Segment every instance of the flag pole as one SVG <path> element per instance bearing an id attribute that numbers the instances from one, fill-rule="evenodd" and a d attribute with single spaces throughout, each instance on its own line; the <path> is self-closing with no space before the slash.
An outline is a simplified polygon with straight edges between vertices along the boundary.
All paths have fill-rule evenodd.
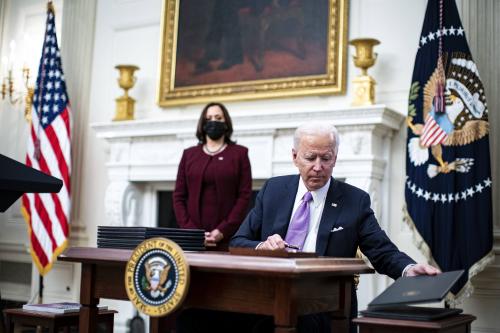
<path id="1" fill-rule="evenodd" d="M 38 300 L 38 304 L 43 304 L 43 277 L 40 273 L 39 276 L 39 281 Z M 36 325 L 36 333 L 43 333 L 43 327 L 38 325 L 37 327 Z"/>
<path id="2" fill-rule="evenodd" d="M 43 277 L 40 273 L 39 278 L 39 287 L 38 298 L 38 302 L 39 304 L 43 304 Z"/>
<path id="3" fill-rule="evenodd" d="M 43 304 L 43 277 L 40 273 L 39 276 L 39 280 L 38 299 L 38 304 Z M 36 333 L 43 333 L 43 327 L 41 326 L 36 326 Z"/>

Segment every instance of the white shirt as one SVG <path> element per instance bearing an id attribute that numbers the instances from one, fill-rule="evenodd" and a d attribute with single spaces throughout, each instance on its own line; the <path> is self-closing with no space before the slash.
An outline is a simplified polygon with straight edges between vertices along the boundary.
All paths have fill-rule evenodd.
<path id="1" fill-rule="evenodd" d="M 331 177 L 325 185 L 317 190 L 311 192 L 312 196 L 312 200 L 309 205 L 310 213 L 310 218 L 307 235 L 304 244 L 302 251 L 307 252 L 316 252 L 316 241 L 323 210 L 331 180 Z M 290 221 L 293 217 L 302 200 L 304 194 L 308 191 L 301 177 L 300 177 L 296 196 Z"/>

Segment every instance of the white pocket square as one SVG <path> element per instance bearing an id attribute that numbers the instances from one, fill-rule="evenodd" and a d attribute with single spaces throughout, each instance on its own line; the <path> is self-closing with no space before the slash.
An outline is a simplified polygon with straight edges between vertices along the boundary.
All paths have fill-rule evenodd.
<path id="1" fill-rule="evenodd" d="M 339 227 L 334 228 L 330 231 L 333 233 L 333 232 L 337 232 L 342 230 L 345 229 L 341 226 Z"/>

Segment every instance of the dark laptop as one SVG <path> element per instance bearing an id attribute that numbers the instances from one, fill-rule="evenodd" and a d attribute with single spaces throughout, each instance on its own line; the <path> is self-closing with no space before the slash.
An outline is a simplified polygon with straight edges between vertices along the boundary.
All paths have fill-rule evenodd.
<path id="1" fill-rule="evenodd" d="M 461 313 L 462 309 L 433 308 L 427 307 L 409 306 L 408 304 L 428 303 L 441 301 L 464 272 L 463 270 L 446 272 L 435 276 L 402 277 L 398 279 L 388 288 L 378 296 L 368 305 L 368 309 L 360 312 L 363 315 L 369 317 L 375 317 L 395 319 L 402 319 L 421 320 L 425 321 L 432 320 L 436 320 Z"/>

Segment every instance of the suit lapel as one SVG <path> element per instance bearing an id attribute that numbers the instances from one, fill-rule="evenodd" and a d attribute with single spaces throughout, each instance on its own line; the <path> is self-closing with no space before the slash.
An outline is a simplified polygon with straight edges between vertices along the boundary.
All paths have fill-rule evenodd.
<path id="1" fill-rule="evenodd" d="M 298 174 L 290 177 L 290 181 L 286 182 L 285 186 L 283 186 L 282 193 L 277 194 L 278 200 L 282 203 L 275 208 L 278 213 L 275 222 L 273 226 L 272 234 L 279 234 L 283 239 L 285 238 L 292 212 L 298 187 L 299 178 Z"/>
<path id="2" fill-rule="evenodd" d="M 320 223 L 317 237 L 316 248 L 316 253 L 321 256 L 325 255 L 326 250 L 329 236 L 331 231 L 337 220 L 340 215 L 342 208 L 342 192 L 339 185 L 339 182 L 332 178 L 325 201 L 324 207 Z"/>

